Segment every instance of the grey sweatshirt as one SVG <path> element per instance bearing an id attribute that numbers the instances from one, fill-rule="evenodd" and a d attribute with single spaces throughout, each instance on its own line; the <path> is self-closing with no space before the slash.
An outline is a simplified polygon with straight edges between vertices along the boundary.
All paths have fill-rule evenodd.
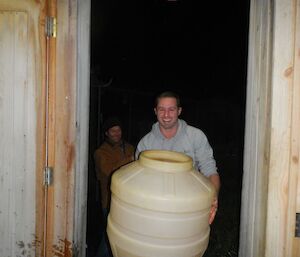
<path id="1" fill-rule="evenodd" d="M 213 156 L 213 151 L 209 143 L 205 134 L 199 129 L 189 125 L 183 120 L 179 119 L 179 126 L 177 132 L 175 136 L 169 139 L 165 138 L 160 131 L 158 122 L 152 125 L 152 130 L 141 139 L 137 146 L 135 154 L 135 159 L 137 159 L 141 151 L 148 150 L 168 150 L 180 152 L 185 154 L 189 156 L 193 159 L 194 168 L 202 173 L 208 177 L 214 174 L 218 174 L 217 171 L 216 162 Z"/>

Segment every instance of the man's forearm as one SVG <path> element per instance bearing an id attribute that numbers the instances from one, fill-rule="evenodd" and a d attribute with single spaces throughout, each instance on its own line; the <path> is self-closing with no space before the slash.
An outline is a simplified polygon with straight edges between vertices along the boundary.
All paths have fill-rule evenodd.
<path id="1" fill-rule="evenodd" d="M 218 174 L 214 174 L 210 176 L 209 175 L 209 179 L 214 186 L 216 190 L 216 195 L 218 196 L 221 184 L 219 175 Z"/>

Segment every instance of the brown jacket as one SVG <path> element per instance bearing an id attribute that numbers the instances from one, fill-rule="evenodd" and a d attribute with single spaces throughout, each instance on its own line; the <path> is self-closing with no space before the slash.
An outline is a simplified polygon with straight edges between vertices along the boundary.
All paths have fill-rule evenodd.
<path id="1" fill-rule="evenodd" d="M 134 160 L 134 147 L 130 144 L 124 141 L 119 144 L 113 144 L 108 141 L 104 141 L 101 145 L 94 153 L 94 157 L 96 169 L 96 174 L 97 178 L 100 182 L 102 208 L 108 208 L 110 201 L 110 180 L 113 172 L 122 166 Z"/>

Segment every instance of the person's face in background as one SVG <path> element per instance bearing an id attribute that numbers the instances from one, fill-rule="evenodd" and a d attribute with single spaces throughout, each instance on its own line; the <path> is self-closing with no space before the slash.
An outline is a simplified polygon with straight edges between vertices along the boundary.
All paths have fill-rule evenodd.
<path id="1" fill-rule="evenodd" d="M 177 104 L 176 98 L 170 97 L 162 97 L 164 98 L 160 98 L 155 109 L 154 109 L 159 125 L 165 129 L 171 129 L 177 126 L 178 121 L 178 117 L 181 113 L 181 107 L 178 107 Z"/>
<path id="2" fill-rule="evenodd" d="M 122 137 L 122 130 L 120 126 L 114 126 L 110 128 L 106 131 L 105 135 L 106 133 L 106 135 L 109 139 L 111 141 L 114 143 L 119 143 L 121 141 Z"/>

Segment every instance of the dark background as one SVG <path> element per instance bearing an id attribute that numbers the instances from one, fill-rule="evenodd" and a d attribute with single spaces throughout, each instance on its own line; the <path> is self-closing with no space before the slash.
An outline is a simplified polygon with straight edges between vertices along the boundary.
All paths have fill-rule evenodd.
<path id="1" fill-rule="evenodd" d="M 205 132 L 213 148 L 222 182 L 219 199 L 220 203 L 218 214 L 211 228 L 211 239 L 204 257 L 215 256 L 237 256 L 238 249 L 240 198 L 242 174 L 243 145 L 245 114 L 248 35 L 249 0 L 218 1 L 203 1 L 130 0 L 126 1 L 108 0 L 92 0 L 91 27 L 91 79 L 90 102 L 90 145 L 87 235 L 88 256 L 92 256 L 100 240 L 101 220 L 100 205 L 92 155 L 101 142 L 102 138 L 101 128 L 104 119 L 111 115 L 118 115 L 123 121 L 125 138 L 133 144 L 137 144 L 141 137 L 149 131 L 155 119 L 153 111 L 153 102 L 156 94 L 165 90 L 176 91 L 181 97 L 183 108 L 182 118 L 190 124 L 198 127 Z"/>

